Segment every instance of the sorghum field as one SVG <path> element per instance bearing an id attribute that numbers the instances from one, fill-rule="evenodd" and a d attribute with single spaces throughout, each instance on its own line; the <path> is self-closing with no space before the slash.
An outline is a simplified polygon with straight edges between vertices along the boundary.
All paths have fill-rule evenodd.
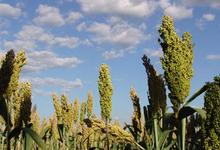
<path id="1" fill-rule="evenodd" d="M 143 69 L 146 70 L 146 82 L 149 105 L 141 106 L 139 102 L 139 97 L 134 87 L 130 89 L 130 101 L 133 105 L 133 114 L 131 117 L 131 124 L 127 123 L 123 125 L 116 121 L 112 121 L 111 117 L 113 88 L 111 76 L 108 64 L 100 64 L 97 86 L 99 91 L 101 117 L 98 117 L 93 111 L 93 93 L 89 92 L 87 96 L 87 101 L 80 103 L 77 98 L 71 103 L 65 94 L 59 95 L 52 92 L 51 99 L 54 105 L 54 114 L 49 118 L 41 120 L 36 107 L 32 105 L 31 97 L 32 93 L 32 86 L 31 82 L 21 82 L 19 79 L 21 71 L 27 60 L 26 54 L 22 50 L 16 53 L 10 49 L 5 56 L 1 59 L 0 76 L 0 113 L 1 117 L 0 124 L 0 149 L 15 150 L 36 150 L 40 149 L 57 150 L 111 150 L 177 150 L 199 150 L 203 149 L 208 150 L 220 150 L 220 76 L 213 77 L 213 81 L 208 82 L 199 89 L 193 94 L 189 96 L 193 70 L 192 66 L 194 57 L 193 48 L 192 35 L 188 32 L 183 33 L 182 37 L 179 37 L 174 27 L 174 22 L 172 18 L 168 16 L 164 16 L 158 31 L 159 39 L 158 41 L 164 54 L 161 58 L 161 65 L 165 74 L 158 74 L 151 62 L 149 56 L 145 55 L 139 60 L 143 63 Z M 198 96 L 204 93 L 204 108 L 195 108 L 190 105 L 192 101 L 196 101 Z M 172 106 L 167 106 L 169 101 Z"/>

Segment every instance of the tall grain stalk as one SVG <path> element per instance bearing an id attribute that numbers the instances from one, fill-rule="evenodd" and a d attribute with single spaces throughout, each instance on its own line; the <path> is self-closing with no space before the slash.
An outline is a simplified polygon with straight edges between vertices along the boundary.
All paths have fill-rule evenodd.
<path id="1" fill-rule="evenodd" d="M 74 148 L 72 149 L 76 150 L 77 148 L 77 133 L 78 129 L 77 131 L 78 127 L 77 129 L 78 124 L 79 112 L 79 103 L 78 98 L 75 98 L 73 102 L 73 114 L 74 128 L 75 129 L 74 132 Z"/>
<path id="2" fill-rule="evenodd" d="M 216 149 L 220 149 L 220 76 L 218 76 L 214 78 L 214 82 L 209 83 L 209 87 L 210 87 L 206 92 L 204 98 L 205 99 L 204 104 L 204 109 L 205 109 L 207 113 L 207 117 L 205 123 L 204 121 L 203 130 L 203 147 L 205 150 Z"/>
<path id="3" fill-rule="evenodd" d="M 173 105 L 173 109 L 175 114 L 175 118 L 178 119 L 178 114 L 181 106 L 184 102 L 190 91 L 190 82 L 193 75 L 192 62 L 193 64 L 193 48 L 192 37 L 189 32 L 185 32 L 182 37 L 182 38 L 179 37 L 175 31 L 173 20 L 172 18 L 168 16 L 164 16 L 159 31 L 160 37 L 159 41 L 162 48 L 164 57 L 161 58 L 161 61 L 164 72 L 166 83 L 167 81 L 168 89 L 170 90 L 169 97 Z M 185 131 L 186 123 L 184 118 L 180 123 L 181 131 L 181 136 L 177 136 L 180 138 L 178 138 L 180 149 L 185 150 Z"/>
<path id="4" fill-rule="evenodd" d="M 132 87 L 130 90 L 130 97 L 132 101 L 133 105 L 133 111 L 132 120 L 132 124 L 134 132 L 134 137 L 136 141 L 139 141 L 141 132 L 142 132 L 142 128 L 141 115 L 141 110 L 140 105 L 139 98 L 134 88 Z"/>
<path id="5" fill-rule="evenodd" d="M 92 92 L 88 92 L 87 103 L 87 117 L 90 119 L 92 115 L 93 107 L 93 96 Z"/>
<path id="6" fill-rule="evenodd" d="M 149 104 L 150 104 L 149 106 L 151 110 L 151 118 L 153 118 L 153 122 L 154 138 L 156 150 L 158 150 L 160 149 L 159 142 L 159 135 L 158 131 L 159 127 L 158 122 L 159 122 L 159 118 L 165 114 L 166 106 L 166 94 L 165 85 L 162 76 L 157 74 L 156 71 L 153 66 L 150 62 L 150 60 L 145 54 L 142 58 L 144 67 L 145 67 L 148 79 L 148 89 L 149 97 L 148 95 Z M 160 122 L 162 122 L 161 120 Z M 161 126 L 162 128 L 162 125 Z"/>
<path id="7" fill-rule="evenodd" d="M 5 114 L 1 114 L 3 117 L 6 123 L 6 128 L 7 132 L 6 133 L 7 149 L 10 149 L 10 141 L 8 137 L 10 130 L 11 127 L 10 116 L 9 117 L 10 114 L 8 110 L 9 110 L 9 99 L 5 99 L 3 95 L 5 94 L 8 88 L 10 83 L 11 77 L 14 71 L 14 61 L 15 55 L 13 50 L 9 50 L 11 51 L 7 52 L 6 57 L 1 61 L 0 78 L 0 91 L 2 111 L 3 109 L 5 110 Z"/>
<path id="8" fill-rule="evenodd" d="M 100 66 L 99 73 L 98 85 L 100 97 L 101 115 L 102 119 L 105 120 L 106 132 L 106 138 L 107 146 L 107 150 L 109 150 L 109 146 L 108 131 L 108 122 L 109 122 L 111 118 L 112 102 L 113 89 L 110 75 L 109 68 L 106 64 L 103 64 Z"/>
<path id="9" fill-rule="evenodd" d="M 19 51 L 15 57 L 13 61 L 12 69 L 12 73 L 10 77 L 10 82 L 8 84 L 7 90 L 5 92 L 5 96 L 4 96 L 6 100 L 6 109 L 8 113 L 7 114 L 7 119 L 6 123 L 7 133 L 6 139 L 7 143 L 7 149 L 10 150 L 11 148 L 10 140 L 9 135 L 12 126 L 10 122 L 11 122 L 12 106 L 13 102 L 15 101 L 14 96 L 15 93 L 17 89 L 19 84 L 19 80 L 21 69 L 24 65 L 26 61 L 26 57 L 24 51 Z M 10 51 L 9 52 L 10 54 Z M 6 57 L 7 59 L 7 56 Z"/>

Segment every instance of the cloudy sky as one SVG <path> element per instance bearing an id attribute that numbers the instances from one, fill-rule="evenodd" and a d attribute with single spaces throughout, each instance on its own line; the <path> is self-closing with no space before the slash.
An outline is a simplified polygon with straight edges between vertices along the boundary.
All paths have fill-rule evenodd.
<path id="1" fill-rule="evenodd" d="M 135 87 L 141 101 L 142 106 L 147 104 L 147 83 L 145 70 L 142 64 L 141 58 L 143 54 L 147 54 L 159 73 L 163 73 L 159 59 L 162 54 L 161 49 L 158 43 L 158 28 L 161 22 L 162 16 L 166 14 L 174 17 L 176 30 L 179 35 L 188 30 L 193 35 L 194 49 L 194 77 L 192 81 L 191 94 L 202 86 L 206 81 L 211 81 L 214 76 L 219 74 L 220 70 L 220 52 L 218 43 L 220 38 L 220 0 L 103 0 L 12 0 L 0 0 L 0 42 L 1 54 L 10 49 L 18 50 L 22 49 L 26 51 L 28 59 L 27 65 L 23 69 L 21 80 L 25 81 L 28 80 L 32 82 L 33 86 L 33 103 L 37 105 L 40 115 L 48 117 L 53 114 L 53 108 L 51 96 L 52 91 L 58 94 L 65 93 L 69 96 L 70 102 L 77 96 L 81 101 L 86 100 L 88 90 L 94 93 L 94 111 L 98 116 L 100 111 L 97 83 L 99 65 L 106 62 L 109 66 L 114 87 L 113 105 L 112 118 L 124 121 L 128 121 L 132 113 L 132 105 L 129 96 L 129 91 L 131 86 Z M 203 106 L 202 96 L 191 105 L 198 106 Z"/>

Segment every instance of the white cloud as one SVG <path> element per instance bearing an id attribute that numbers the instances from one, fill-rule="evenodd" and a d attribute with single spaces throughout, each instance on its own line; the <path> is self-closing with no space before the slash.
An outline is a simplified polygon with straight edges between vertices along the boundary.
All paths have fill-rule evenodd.
<path id="1" fill-rule="evenodd" d="M 165 14 L 171 16 L 175 19 L 183 19 L 187 18 L 192 17 L 193 13 L 193 9 L 192 8 L 188 9 L 184 7 L 180 6 L 173 5 L 169 7 L 168 7 L 164 10 Z"/>
<path id="2" fill-rule="evenodd" d="M 79 25 L 77 25 L 76 29 L 78 30 L 76 31 L 80 31 L 78 32 L 85 30 L 86 28 L 87 27 L 85 22 L 80 23 Z"/>
<path id="3" fill-rule="evenodd" d="M 89 13 L 100 13 L 114 15 L 130 16 L 137 17 L 146 17 L 151 15 L 155 10 L 157 6 L 157 5 L 156 1 L 152 0 L 110 0 L 77 0 L 80 4 L 83 11 Z"/>
<path id="4" fill-rule="evenodd" d="M 203 19 L 210 22 L 210 21 L 214 21 L 215 19 L 215 15 L 214 14 L 206 13 L 208 14 L 204 14 L 202 17 Z"/>
<path id="5" fill-rule="evenodd" d="M 5 30 L 1 31 L 0 30 L 0 35 L 8 35 L 9 32 Z"/>
<path id="6" fill-rule="evenodd" d="M 9 19 L 5 18 L 1 18 L 0 16 L 0 28 L 2 31 L 4 27 L 5 28 L 8 27 L 10 23 Z"/>
<path id="7" fill-rule="evenodd" d="M 43 28 L 33 25 L 24 25 L 21 30 L 22 31 L 19 31 L 16 35 L 17 38 L 21 40 L 28 41 L 39 41 L 49 44 L 53 44 L 53 42 L 54 36 L 51 34 L 46 32 Z"/>
<path id="8" fill-rule="evenodd" d="M 40 96 L 51 96 L 52 92 L 46 91 L 40 88 L 32 88 L 32 96 L 34 99 L 37 95 L 37 97 Z"/>
<path id="9" fill-rule="evenodd" d="M 73 23 L 82 18 L 83 16 L 81 13 L 77 12 L 70 12 L 68 15 L 67 19 L 66 17 L 66 22 L 71 23 Z"/>
<path id="10" fill-rule="evenodd" d="M 17 19 L 22 13 L 21 9 L 19 8 L 14 7 L 8 4 L 2 3 L 0 3 L 0 16 L 11 17 Z"/>
<path id="11" fill-rule="evenodd" d="M 44 43 L 50 46 L 57 45 L 64 47 L 73 48 L 74 48 L 79 45 L 79 40 L 77 37 L 73 37 L 65 36 L 64 37 L 56 36 L 52 34 L 47 32 L 42 28 L 37 26 L 31 25 L 24 25 L 21 30 L 15 36 L 17 39 L 13 41 L 6 41 L 4 42 L 4 46 L 7 48 L 16 48 L 30 50 L 36 48 L 38 42 Z"/>
<path id="12" fill-rule="evenodd" d="M 83 61 L 76 57 L 59 57 L 54 53 L 50 51 L 29 51 L 27 54 L 28 60 L 27 65 L 23 68 L 27 71 L 36 71 L 45 70 L 51 68 L 55 68 L 59 67 L 66 68 L 71 68 L 75 67 L 81 63 Z"/>
<path id="13" fill-rule="evenodd" d="M 219 10 L 220 6 L 220 1 L 216 0 L 215 1 L 213 0 L 210 5 L 212 8 L 218 8 Z"/>
<path id="14" fill-rule="evenodd" d="M 144 54 L 145 54 L 150 57 L 162 57 L 163 53 L 162 50 L 154 50 L 148 49 L 144 49 Z"/>
<path id="15" fill-rule="evenodd" d="M 63 89 L 61 90 L 68 91 L 74 88 L 81 88 L 83 87 L 83 83 L 82 83 L 81 79 L 78 78 L 73 81 L 64 80 L 64 79 L 48 77 L 44 78 L 36 77 L 26 77 L 20 80 L 25 81 L 29 81 L 34 85 L 32 86 L 39 87 L 43 87 L 48 86 L 55 87 L 53 86 L 58 87 Z"/>
<path id="16" fill-rule="evenodd" d="M 164 9 L 170 6 L 171 5 L 169 0 L 160 0 L 159 3 L 160 7 Z"/>
<path id="17" fill-rule="evenodd" d="M 207 5 L 213 8 L 220 8 L 220 1 L 218 0 L 181 0 L 182 4 L 188 6 L 197 6 L 206 5 L 207 7 Z"/>
<path id="18" fill-rule="evenodd" d="M 169 0 L 160 0 L 159 3 L 160 7 L 163 9 L 165 14 L 170 16 L 174 18 L 175 19 L 180 19 L 178 20 L 182 19 L 189 18 L 193 16 L 193 9 L 191 8 L 187 8 L 186 6 L 182 5 L 178 4 L 180 5 L 178 5 L 174 3 L 171 4 Z"/>
<path id="19" fill-rule="evenodd" d="M 54 40 L 55 43 L 61 46 L 69 47 L 70 48 L 74 48 L 78 45 L 79 39 L 75 37 L 71 37 L 65 36 L 67 37 L 55 37 Z"/>
<path id="20" fill-rule="evenodd" d="M 127 54 L 131 54 L 135 53 L 135 51 L 134 47 L 125 47 L 127 48 L 119 49 L 115 49 L 107 51 L 106 50 L 103 54 L 102 52 L 102 57 L 106 60 L 116 59 L 117 58 L 121 58 L 125 56 Z"/>
<path id="21" fill-rule="evenodd" d="M 133 27 L 126 23 L 116 24 L 111 25 L 104 23 L 99 23 L 97 22 L 87 27 L 87 31 L 91 32 L 91 33 L 95 34 L 93 41 L 97 42 L 98 44 L 107 43 L 115 44 L 128 47 L 130 46 L 134 46 L 138 44 L 143 40 L 145 39 L 145 37 L 143 33 L 138 29 L 134 27 Z"/>
<path id="22" fill-rule="evenodd" d="M 206 13 L 208 14 L 203 14 L 203 16 L 199 19 L 196 20 L 195 24 L 198 28 L 200 30 L 204 30 L 205 28 L 205 24 L 206 26 L 207 22 L 210 22 L 215 20 L 215 15 L 214 14 Z"/>
<path id="23" fill-rule="evenodd" d="M 93 43 L 88 39 L 87 39 L 80 41 L 80 44 L 83 45 L 89 46 L 93 46 Z"/>
<path id="24" fill-rule="evenodd" d="M 58 4 L 61 4 L 69 2 L 74 2 L 76 0 L 58 0 Z"/>
<path id="25" fill-rule="evenodd" d="M 44 25 L 53 26 L 59 27 L 65 24 L 65 21 L 58 8 L 46 5 L 44 5 L 40 4 L 36 11 L 38 14 L 38 15 L 33 21 L 38 24 L 40 25 Z"/>
<path id="26" fill-rule="evenodd" d="M 16 7 L 23 9 L 25 9 L 25 3 L 23 2 L 17 2 L 16 5 Z"/>
<path id="27" fill-rule="evenodd" d="M 217 55 L 211 54 L 207 56 L 207 59 L 210 60 L 220 60 L 220 55 Z"/>
<path id="28" fill-rule="evenodd" d="M 9 50 L 10 49 L 19 50 L 23 49 L 24 50 L 31 50 L 35 48 L 36 48 L 36 44 L 34 42 L 30 41 L 21 40 L 7 41 L 5 40 L 3 43 L 5 49 Z"/>
<path id="29" fill-rule="evenodd" d="M 122 18 L 114 16 L 111 16 L 107 19 L 107 23 L 112 24 L 114 24 L 125 23 L 125 22 Z"/>
<path id="30" fill-rule="evenodd" d="M 197 20 L 196 20 L 195 24 L 198 29 L 202 31 L 203 29 L 204 31 L 205 21 L 203 19 L 199 19 Z"/>
<path id="31" fill-rule="evenodd" d="M 145 23 L 141 23 L 139 26 L 139 29 L 143 31 L 145 31 L 147 29 L 147 25 Z"/>
<path id="32" fill-rule="evenodd" d="M 140 26 L 136 27 L 129 24 L 125 21 L 120 18 L 116 17 L 109 17 L 109 19 L 107 19 L 107 23 L 99 22 L 95 22 L 91 24 L 87 24 L 84 22 L 78 25 L 77 30 L 91 33 L 92 34 L 88 34 L 90 39 L 89 43 L 94 42 L 92 43 L 101 44 L 109 44 L 115 47 L 114 48 L 114 49 L 107 51 L 106 51 L 102 53 L 102 57 L 107 60 L 111 59 L 120 58 L 124 56 L 125 54 L 129 53 L 133 53 L 136 46 L 140 43 L 145 40 L 148 40 L 152 37 L 148 34 L 149 35 L 144 35 L 143 30 L 147 29 L 145 24 L 141 24 Z"/>
<path id="33" fill-rule="evenodd" d="M 121 51 L 112 50 L 111 51 L 107 51 L 102 54 L 102 55 L 104 58 L 104 59 L 108 60 L 122 57 L 124 56 L 124 51 L 120 50 Z"/>

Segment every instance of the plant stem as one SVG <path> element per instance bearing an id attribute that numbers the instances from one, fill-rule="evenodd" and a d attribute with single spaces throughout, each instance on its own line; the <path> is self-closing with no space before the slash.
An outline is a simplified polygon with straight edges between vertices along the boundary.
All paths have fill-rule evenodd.
<path id="1" fill-rule="evenodd" d="M 76 140 L 77 136 L 77 127 L 75 125 L 74 138 L 74 148 L 72 149 L 76 150 L 77 146 L 76 143 L 77 145 L 77 138 Z"/>
<path id="2" fill-rule="evenodd" d="M 159 150 L 159 145 L 158 141 L 159 143 L 158 138 L 158 127 L 157 120 L 155 117 L 153 121 L 154 121 L 154 130 L 155 138 L 155 142 L 156 150 Z"/>
<path id="3" fill-rule="evenodd" d="M 6 100 L 7 113 L 7 117 L 6 128 L 7 129 L 6 136 L 6 141 L 7 145 L 6 143 L 7 147 L 7 150 L 11 150 L 10 144 L 10 140 L 9 135 L 11 126 L 10 123 L 10 101 L 8 100 Z"/>
<path id="4" fill-rule="evenodd" d="M 181 150 L 185 150 L 185 142 L 186 128 L 186 118 L 185 118 L 181 120 Z"/>
<path id="5" fill-rule="evenodd" d="M 4 150 L 4 139 L 5 139 L 3 135 L 2 138 L 2 147 L 1 145 L 2 149 L 3 150 Z"/>
<path id="6" fill-rule="evenodd" d="M 106 138 L 107 146 L 107 150 L 109 150 L 109 145 L 108 132 L 108 119 L 106 117 L 105 121 L 106 129 Z"/>

